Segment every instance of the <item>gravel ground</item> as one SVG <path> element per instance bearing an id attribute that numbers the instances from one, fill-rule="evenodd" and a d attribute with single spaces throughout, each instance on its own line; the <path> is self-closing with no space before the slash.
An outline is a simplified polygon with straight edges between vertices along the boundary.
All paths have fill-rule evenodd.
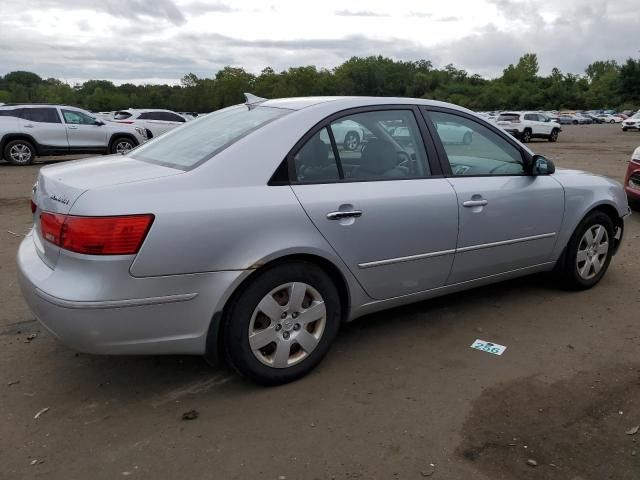
<path id="1" fill-rule="evenodd" d="M 197 357 L 100 357 L 73 353 L 40 329 L 19 294 L 14 257 L 21 235 L 30 225 L 28 197 L 40 165 L 18 168 L 0 164 L 0 352 L 0 479 L 136 478 L 241 479 L 423 479 L 640 479 L 640 434 L 626 434 L 640 424 L 640 261 L 640 214 L 630 217 L 624 243 L 601 284 L 588 292 L 568 293 L 554 288 L 545 276 L 525 278 L 372 315 L 345 326 L 331 353 L 317 370 L 299 382 L 276 388 L 258 388 L 225 370 L 213 370 Z M 640 143 L 640 134 L 609 126 L 567 126 L 556 144 L 536 140 L 531 148 L 554 159 L 559 166 L 586 169 L 622 180 L 630 152 Z M 509 347 L 501 358 L 468 348 L 477 337 Z M 182 420 L 183 412 L 197 410 L 197 419 Z"/>

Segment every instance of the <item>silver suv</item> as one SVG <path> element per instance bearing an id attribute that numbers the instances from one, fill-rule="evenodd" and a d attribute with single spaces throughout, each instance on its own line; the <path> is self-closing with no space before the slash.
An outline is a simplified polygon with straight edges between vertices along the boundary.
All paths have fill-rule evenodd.
<path id="1" fill-rule="evenodd" d="M 93 153 L 108 154 L 125 153 L 148 139 L 144 128 L 99 120 L 85 110 L 65 105 L 29 104 L 0 106 L 0 157 L 15 165 L 26 165 L 32 163 L 36 156 Z"/>

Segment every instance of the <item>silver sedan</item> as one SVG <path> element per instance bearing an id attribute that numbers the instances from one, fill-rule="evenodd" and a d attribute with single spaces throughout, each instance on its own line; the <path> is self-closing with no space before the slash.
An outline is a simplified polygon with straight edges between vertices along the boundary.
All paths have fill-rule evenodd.
<path id="1" fill-rule="evenodd" d="M 33 192 L 34 227 L 19 248 L 18 260 L 22 292 L 35 315 L 52 334 L 74 349 L 97 354 L 193 354 L 224 359 L 254 381 L 275 385 L 301 377 L 321 361 L 337 334 L 340 324 L 369 313 L 536 272 L 553 271 L 566 288 L 587 289 L 601 281 L 620 242 L 629 208 L 621 185 L 611 179 L 578 171 L 561 170 L 473 112 L 450 104 L 408 98 L 302 98 L 266 100 L 248 95 L 248 102 L 196 119 L 124 155 L 71 162 L 42 168 Z M 361 133 L 358 144 L 344 145 L 333 132 L 346 124 Z M 468 141 L 453 141 L 439 132 L 455 129 L 470 133 Z"/>

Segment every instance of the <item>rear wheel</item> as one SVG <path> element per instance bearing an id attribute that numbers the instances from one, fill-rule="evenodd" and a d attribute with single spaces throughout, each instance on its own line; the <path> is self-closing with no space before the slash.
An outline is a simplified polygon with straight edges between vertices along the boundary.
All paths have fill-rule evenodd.
<path id="1" fill-rule="evenodd" d="M 532 137 L 532 133 L 530 129 L 525 129 L 522 134 L 521 139 L 522 142 L 524 143 L 528 143 L 530 142 Z"/>
<path id="2" fill-rule="evenodd" d="M 623 127 L 622 126 L 622 131 L 626 132 L 628 129 L 629 128 Z"/>
<path id="3" fill-rule="evenodd" d="M 236 370 L 256 382 L 269 385 L 282 384 L 302 377 L 314 368 L 323 358 L 337 334 L 340 322 L 340 299 L 336 288 L 330 278 L 323 270 L 311 263 L 301 262 L 275 266 L 261 273 L 247 286 L 243 289 L 233 304 L 224 327 L 224 340 L 227 357 Z"/>
<path id="4" fill-rule="evenodd" d="M 130 138 L 124 137 L 118 137 L 112 141 L 110 150 L 112 154 L 124 154 L 128 152 L 136 146 L 134 142 Z"/>
<path id="5" fill-rule="evenodd" d="M 553 129 L 548 139 L 549 142 L 555 142 L 558 140 L 558 136 L 559 134 L 558 129 Z"/>
<path id="6" fill-rule="evenodd" d="M 614 227 L 611 218 L 601 211 L 595 211 L 586 216 L 574 232 L 556 269 L 565 287 L 575 290 L 581 290 L 591 288 L 599 282 L 606 272 L 612 257 L 614 237 Z"/>
<path id="7" fill-rule="evenodd" d="M 609 124 L 610 123 L 611 124 L 615 124 L 615 120 L 610 120 Z"/>
<path id="8" fill-rule="evenodd" d="M 14 140 L 7 143 L 4 149 L 4 158 L 10 163 L 14 165 L 19 165 L 19 166 L 31 164 L 35 157 L 35 148 L 29 141 L 23 140 Z"/>

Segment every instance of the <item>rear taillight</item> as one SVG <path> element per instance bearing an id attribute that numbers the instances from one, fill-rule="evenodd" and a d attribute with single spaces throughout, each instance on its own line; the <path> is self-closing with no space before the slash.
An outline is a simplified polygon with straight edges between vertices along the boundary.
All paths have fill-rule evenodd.
<path id="1" fill-rule="evenodd" d="M 34 214 L 36 212 L 37 208 L 37 206 L 35 202 L 31 199 L 30 202 L 31 213 Z"/>
<path id="2" fill-rule="evenodd" d="M 152 214 L 138 215 L 98 217 L 85 217 L 43 212 L 40 216 L 42 236 L 48 241 L 64 249 L 83 254 L 98 255 L 118 255 L 137 254 L 145 238 L 154 219 Z"/>

